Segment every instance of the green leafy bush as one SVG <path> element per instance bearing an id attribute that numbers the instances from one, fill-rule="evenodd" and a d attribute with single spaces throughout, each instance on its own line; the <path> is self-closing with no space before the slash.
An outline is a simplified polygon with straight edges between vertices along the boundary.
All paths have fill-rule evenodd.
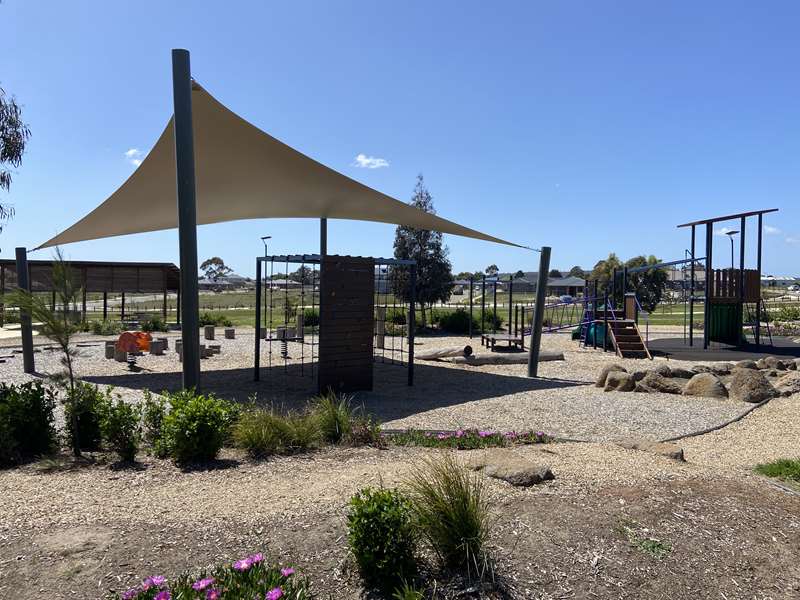
<path id="1" fill-rule="evenodd" d="M 157 444 L 157 454 L 164 456 L 171 456 L 176 463 L 201 462 L 215 459 L 229 435 L 232 426 L 235 422 L 239 412 L 233 404 L 212 394 L 206 395 L 197 394 L 192 390 L 185 390 L 177 393 L 168 395 L 169 411 L 164 418 L 160 438 Z"/>
<path id="2" fill-rule="evenodd" d="M 793 460 L 791 459 L 781 459 L 768 463 L 758 464 L 755 468 L 756 472 L 769 477 L 777 478 L 800 482 L 800 459 Z"/>
<path id="3" fill-rule="evenodd" d="M 101 425 L 111 403 L 112 394 L 110 387 L 103 391 L 98 386 L 80 381 L 75 381 L 73 392 L 67 392 L 67 400 L 65 408 L 67 431 L 71 446 L 74 442 L 75 434 L 73 427 L 73 414 L 77 415 L 77 429 L 80 448 L 84 450 L 97 450 L 101 449 L 102 435 Z"/>
<path id="4" fill-rule="evenodd" d="M 441 330 L 449 333 L 460 334 L 467 334 L 470 330 L 470 320 L 472 323 L 472 330 L 476 332 L 480 331 L 480 324 L 477 318 L 473 315 L 471 319 L 468 310 L 460 308 L 453 311 L 444 311 L 434 310 L 431 319 L 432 323 L 437 324 Z"/>
<path id="5" fill-rule="evenodd" d="M 143 332 L 163 332 L 167 331 L 167 326 L 165 321 L 161 315 L 155 315 L 145 319 L 140 323 L 140 327 Z"/>
<path id="6" fill-rule="evenodd" d="M 191 599 L 228 600 L 251 600 L 255 599 L 276 600 L 308 600 L 313 597 L 309 590 L 307 579 L 296 573 L 295 568 L 269 564 L 261 553 L 257 553 L 211 570 L 206 569 L 184 573 L 175 578 L 168 579 L 159 575 L 149 576 L 138 586 L 122 593 L 119 597 L 123 600 L 187 600 Z"/>
<path id="7" fill-rule="evenodd" d="M 114 402 L 110 402 L 101 421 L 101 429 L 103 438 L 111 449 L 115 451 L 121 460 L 130 462 L 134 461 L 139 446 L 140 434 L 140 423 L 141 411 L 138 406 L 128 403 L 119 398 Z"/>
<path id="8" fill-rule="evenodd" d="M 146 443 L 155 449 L 161 437 L 163 424 L 166 413 L 166 401 L 164 397 L 160 396 L 154 397 L 149 390 L 144 390 L 144 400 L 142 406 L 142 423 L 143 437 Z"/>
<path id="9" fill-rule="evenodd" d="M 386 311 L 386 317 L 385 319 L 387 323 L 391 323 L 395 325 L 407 325 L 407 312 L 404 308 L 388 307 Z"/>
<path id="10" fill-rule="evenodd" d="M 417 570 L 415 558 L 416 538 L 410 502 L 397 490 L 364 488 L 351 498 L 348 519 L 348 543 L 363 578 L 370 585 L 389 591 L 402 584 L 406 578 L 414 576 Z"/>
<path id="11" fill-rule="evenodd" d="M 303 311 L 303 316 L 304 326 L 309 327 L 314 327 L 319 326 L 319 310 L 315 308 L 305 308 Z"/>
<path id="12" fill-rule="evenodd" d="M 104 320 L 99 321 L 91 321 L 91 330 L 93 334 L 106 336 L 119 335 L 122 331 L 122 323 L 118 321 Z"/>
<path id="13" fill-rule="evenodd" d="M 780 308 L 777 312 L 775 316 L 775 320 L 780 321 L 795 321 L 800 320 L 800 307 L 789 306 L 785 306 Z"/>
<path id="14" fill-rule="evenodd" d="M 243 448 L 252 456 L 260 458 L 276 454 L 289 454 L 307 450 L 317 445 L 321 441 L 322 435 L 316 415 L 307 413 L 282 415 L 270 410 L 253 408 L 244 412 L 234 427 L 233 438 L 237 446 Z"/>
<path id="15" fill-rule="evenodd" d="M 202 312 L 199 317 L 199 326 L 202 327 L 209 325 L 220 327 L 230 327 L 234 325 L 228 317 L 221 313 L 215 312 Z"/>
<path id="16" fill-rule="evenodd" d="M 496 314 L 492 308 L 485 308 L 484 313 L 484 321 L 483 325 L 486 332 L 495 329 L 500 329 L 504 323 L 504 319 L 502 315 L 498 313 Z M 481 315 L 479 307 L 474 310 L 473 314 L 478 324 L 478 330 L 480 328 Z"/>
<path id="17" fill-rule="evenodd" d="M 429 543 L 447 567 L 467 569 L 468 574 L 482 577 L 488 564 L 485 544 L 489 534 L 490 522 L 489 504 L 482 477 L 458 464 L 450 453 L 440 458 L 428 459 L 413 469 L 406 483 L 414 517 L 422 537 Z"/>
<path id="18" fill-rule="evenodd" d="M 332 444 L 338 444 L 350 434 L 352 429 L 353 413 L 348 396 L 340 396 L 330 391 L 316 397 L 312 402 L 312 411 L 318 420 L 319 425 L 323 440 Z"/>
<path id="19" fill-rule="evenodd" d="M 31 457 L 52 452 L 58 446 L 54 422 L 55 394 L 37 381 L 16 385 L 0 384 L 0 465 L 9 465 Z"/>

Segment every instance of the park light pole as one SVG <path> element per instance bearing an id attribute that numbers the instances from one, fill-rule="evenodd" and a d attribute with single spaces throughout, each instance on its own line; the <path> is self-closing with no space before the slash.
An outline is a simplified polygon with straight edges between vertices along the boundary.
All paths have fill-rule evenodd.
<path id="1" fill-rule="evenodd" d="M 731 270 L 735 269 L 734 268 L 734 243 L 733 236 L 740 232 L 737 230 L 731 230 L 724 232 L 729 238 L 731 245 Z"/>
<path id="2" fill-rule="evenodd" d="M 265 249 L 264 257 L 266 258 L 268 255 L 268 250 L 267 252 L 268 245 L 268 241 L 272 236 L 267 235 L 269 236 L 263 236 L 259 239 L 261 239 Z"/>

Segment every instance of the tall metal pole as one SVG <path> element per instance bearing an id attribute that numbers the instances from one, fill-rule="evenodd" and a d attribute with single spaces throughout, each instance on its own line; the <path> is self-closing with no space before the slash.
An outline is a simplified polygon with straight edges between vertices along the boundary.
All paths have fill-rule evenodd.
<path id="1" fill-rule="evenodd" d="M 696 275 L 695 271 L 696 265 L 695 258 L 696 236 L 696 225 L 691 225 L 691 242 L 690 257 L 692 262 L 690 262 L 690 285 L 689 308 L 689 346 L 693 346 L 694 314 L 695 279 Z"/>
<path id="2" fill-rule="evenodd" d="M 711 301 L 713 290 L 713 227 L 712 223 L 706 223 L 706 247 L 705 286 L 704 318 L 703 339 L 703 348 L 707 349 L 708 347 L 711 322 Z"/>
<path id="3" fill-rule="evenodd" d="M 189 52 L 182 49 L 172 49 L 175 144 L 179 241 L 182 317 L 183 388 L 198 388 L 200 383 L 199 329 L 199 303 L 197 277 L 198 270 L 197 251 L 197 230 L 192 115 L 192 87 Z"/>
<path id="4" fill-rule="evenodd" d="M 327 255 L 327 218 L 323 217 L 324 218 L 320 218 L 320 255 L 323 256 Z"/>
<path id="5" fill-rule="evenodd" d="M 262 269 L 261 262 L 257 257 L 256 262 L 255 295 L 255 337 L 254 360 L 254 381 L 260 381 L 260 351 L 261 329 L 261 296 L 262 280 L 261 273 Z"/>
<path id="6" fill-rule="evenodd" d="M 20 309 L 20 322 L 22 339 L 24 372 L 28 374 L 35 373 L 35 368 L 33 346 L 31 313 L 28 310 Z M 31 284 L 29 276 L 29 269 L 27 259 L 27 251 L 25 247 L 17 247 L 15 250 L 17 278 L 17 286 L 21 289 L 31 293 Z"/>
<path id="7" fill-rule="evenodd" d="M 756 317 L 755 340 L 756 346 L 760 347 L 760 335 L 761 313 L 761 279 L 762 257 L 762 219 L 763 215 L 759 213 L 758 218 L 757 245 L 757 257 L 758 292 L 758 299 L 756 311 Z"/>
<path id="8" fill-rule="evenodd" d="M 469 338 L 472 339 L 473 335 L 473 277 L 470 277 L 469 282 Z"/>
<path id="9" fill-rule="evenodd" d="M 541 249 L 539 269 L 533 320 L 531 331 L 531 341 L 529 350 L 528 367 L 528 377 L 538 377 L 538 365 L 541 340 L 541 331 L 544 318 L 545 305 L 550 259 L 551 248 L 544 246 Z"/>
<path id="10" fill-rule="evenodd" d="M 415 311 L 416 297 L 417 273 L 417 266 L 415 262 L 410 269 L 410 282 L 411 300 L 409 308 L 408 323 L 408 361 L 407 382 L 408 386 L 413 386 L 414 378 L 414 355 L 415 333 L 416 315 Z"/>

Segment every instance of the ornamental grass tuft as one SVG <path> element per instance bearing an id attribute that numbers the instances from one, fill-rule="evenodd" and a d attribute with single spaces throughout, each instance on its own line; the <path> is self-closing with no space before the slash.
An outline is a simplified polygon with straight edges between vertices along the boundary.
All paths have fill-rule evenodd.
<path id="1" fill-rule="evenodd" d="M 446 567 L 466 571 L 468 577 L 483 577 L 490 565 L 486 547 L 491 521 L 488 494 L 482 477 L 459 464 L 451 453 L 438 457 L 428 458 L 413 468 L 405 483 L 413 514 L 421 535 L 438 555 Z"/>

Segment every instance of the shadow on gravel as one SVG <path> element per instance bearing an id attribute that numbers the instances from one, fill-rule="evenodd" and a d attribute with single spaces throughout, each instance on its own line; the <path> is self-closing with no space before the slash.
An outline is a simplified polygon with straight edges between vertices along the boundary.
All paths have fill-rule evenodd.
<path id="1" fill-rule="evenodd" d="M 375 363 L 374 368 L 374 390 L 367 392 L 359 392 L 354 395 L 353 403 L 364 407 L 365 411 L 382 421 L 394 420 L 430 410 L 536 390 L 556 389 L 584 385 L 584 382 L 555 379 L 537 379 L 459 368 L 452 368 L 425 363 L 415 363 L 414 386 L 407 386 L 407 369 L 399 364 Z M 253 382 L 253 369 L 203 371 L 201 376 L 202 390 L 243 404 L 253 397 L 258 404 L 285 411 L 301 409 L 316 392 L 316 364 L 263 367 L 260 374 L 261 381 Z M 107 376 L 87 376 L 82 379 L 91 383 L 158 392 L 165 391 L 175 392 L 181 389 L 181 373 L 141 373 Z"/>

